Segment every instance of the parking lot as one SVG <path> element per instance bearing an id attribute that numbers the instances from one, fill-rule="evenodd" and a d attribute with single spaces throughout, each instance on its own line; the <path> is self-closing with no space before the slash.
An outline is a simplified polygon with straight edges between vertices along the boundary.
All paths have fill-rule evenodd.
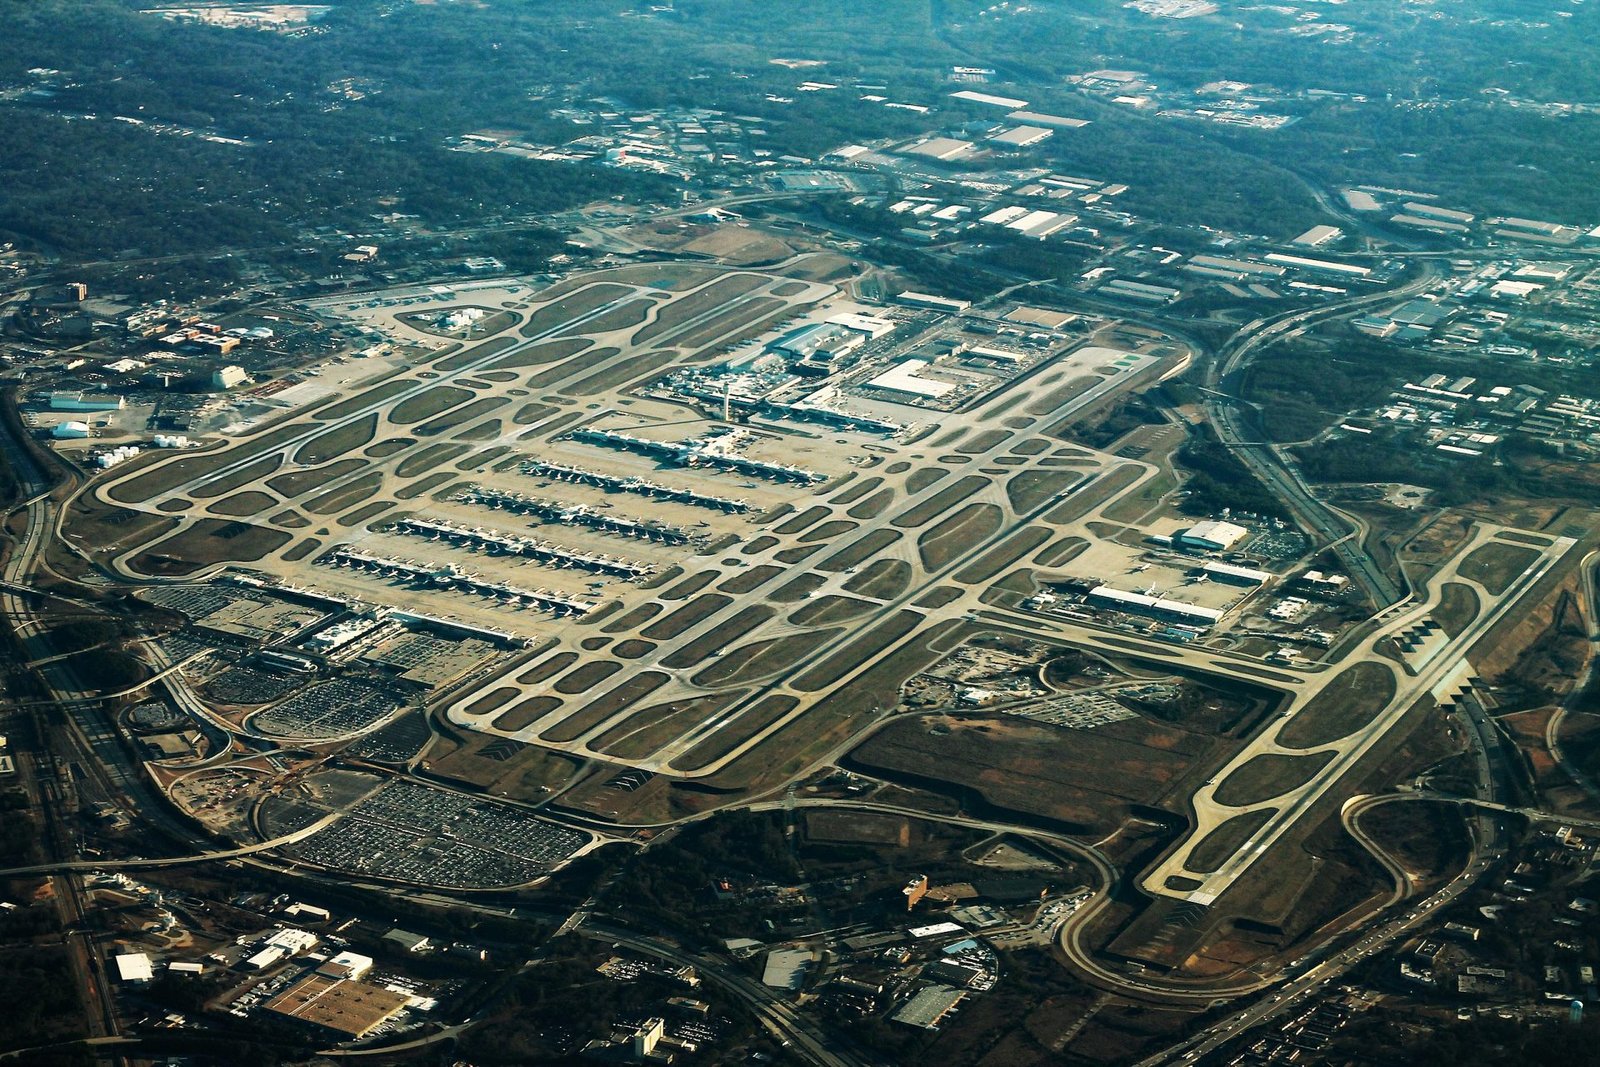
<path id="1" fill-rule="evenodd" d="M 447 888 L 488 888 L 532 882 L 569 858 L 587 842 L 585 835 L 552 824 L 509 805 L 396 778 L 351 808 L 348 817 L 292 847 L 296 856 L 327 868 L 379 875 L 396 880 Z"/>

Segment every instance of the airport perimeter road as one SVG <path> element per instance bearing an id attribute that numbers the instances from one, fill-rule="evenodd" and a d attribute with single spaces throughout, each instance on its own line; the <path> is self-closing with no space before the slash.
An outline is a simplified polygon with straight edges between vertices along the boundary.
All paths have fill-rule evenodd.
<path id="1" fill-rule="evenodd" d="M 1485 831 L 1482 818 L 1467 822 L 1474 831 L 1473 849 L 1466 869 L 1441 889 L 1411 909 L 1369 930 L 1335 953 L 1282 985 L 1270 998 L 1263 999 L 1176 1046 L 1140 1062 L 1136 1067 L 1159 1067 L 1164 1064 L 1190 1064 L 1215 1051 L 1247 1031 L 1297 1008 L 1304 1000 L 1363 961 L 1382 952 L 1428 923 L 1474 885 L 1503 854 L 1497 822 L 1491 819 Z M 1359 798 L 1346 808 L 1347 821 L 1359 817 L 1360 812 L 1387 802 L 1434 799 L 1424 796 L 1400 794 Z M 1370 849 L 1369 840 L 1358 834 L 1356 839 Z"/>

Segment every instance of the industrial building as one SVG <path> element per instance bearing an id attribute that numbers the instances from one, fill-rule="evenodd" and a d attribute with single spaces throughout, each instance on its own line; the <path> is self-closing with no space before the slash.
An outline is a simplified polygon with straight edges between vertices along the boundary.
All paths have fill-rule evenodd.
<path id="1" fill-rule="evenodd" d="M 227 390 L 243 384 L 249 380 L 244 370 L 236 365 L 227 365 L 214 372 L 211 380 L 212 388 L 218 390 Z"/>
<path id="2" fill-rule="evenodd" d="M 153 966 L 148 954 L 140 952 L 115 955 L 114 962 L 120 981 L 136 984 L 146 984 L 153 979 Z"/>
<path id="3" fill-rule="evenodd" d="M 1273 579 L 1274 575 L 1267 571 L 1239 566 L 1217 561 L 1209 561 L 1199 571 L 1209 580 L 1224 584 L 1251 587 L 1260 587 Z"/>
<path id="4" fill-rule="evenodd" d="M 266 1010 L 304 1023 L 331 1034 L 342 1040 L 352 1040 L 364 1037 L 399 1013 L 407 1005 L 409 998 L 403 994 L 361 982 L 313 973 L 269 1001 L 265 1006 Z"/>
<path id="5" fill-rule="evenodd" d="M 888 370 L 865 383 L 869 388 L 906 394 L 929 399 L 941 398 L 958 388 L 955 384 L 920 376 L 921 372 L 932 366 L 928 360 L 908 359 L 895 364 Z"/>
<path id="6" fill-rule="evenodd" d="M 68 421 L 56 425 L 52 430 L 50 435 L 55 439 L 79 439 L 88 438 L 91 434 L 91 430 L 87 423 L 76 421 Z"/>
<path id="7" fill-rule="evenodd" d="M 970 302 L 946 297 L 909 291 L 905 291 L 895 296 L 895 301 L 903 305 L 941 311 L 956 314 L 966 311 L 970 306 Z"/>
<path id="8" fill-rule="evenodd" d="M 1209 551 L 1227 551 L 1246 537 L 1249 532 L 1246 528 L 1228 522 L 1213 520 L 1206 520 L 1176 534 L 1174 541 L 1180 547 Z"/>
<path id="9" fill-rule="evenodd" d="M 107 395 L 89 395 L 79 391 L 54 391 L 45 394 L 45 400 L 50 410 L 59 411 L 86 412 L 120 410 L 125 406 L 124 397 Z"/>
<path id="10" fill-rule="evenodd" d="M 914 142 L 899 149 L 902 154 L 916 155 L 942 162 L 953 161 L 974 151 L 974 146 L 971 142 L 945 137 L 936 137 Z"/>
<path id="11" fill-rule="evenodd" d="M 923 988 L 891 1017 L 894 1021 L 922 1029 L 936 1030 L 942 1022 L 966 996 L 965 992 L 948 986 L 935 984 Z"/>
<path id="12" fill-rule="evenodd" d="M 990 136 L 989 141 L 993 144 L 1012 149 L 1023 149 L 1036 146 L 1052 136 L 1053 130 L 1036 126 L 1021 125 Z"/>
<path id="13" fill-rule="evenodd" d="M 866 342 L 870 335 L 839 323 L 828 322 L 804 325 L 782 336 L 768 345 L 766 350 L 793 359 L 812 359 L 830 361 L 846 355 Z"/>
<path id="14" fill-rule="evenodd" d="M 1221 621 L 1225 614 L 1222 610 L 1161 598 L 1148 594 L 1125 591 L 1101 584 L 1090 590 L 1086 598 L 1091 605 L 1165 621 L 1197 626 L 1211 626 Z"/>
<path id="15" fill-rule="evenodd" d="M 1313 227 L 1295 238 L 1291 243 L 1298 246 L 1316 248 L 1337 240 L 1343 236 L 1343 231 L 1338 227 L 1327 225 L 1319 225 Z"/>

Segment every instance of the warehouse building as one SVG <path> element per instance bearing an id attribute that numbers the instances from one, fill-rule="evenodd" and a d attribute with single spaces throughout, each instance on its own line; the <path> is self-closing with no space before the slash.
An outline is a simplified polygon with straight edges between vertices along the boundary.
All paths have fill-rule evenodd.
<path id="1" fill-rule="evenodd" d="M 267 1003 L 266 1010 L 299 1021 L 342 1040 L 354 1040 L 364 1037 L 402 1011 L 410 1000 L 406 995 L 365 983 L 313 973 Z"/>
<path id="2" fill-rule="evenodd" d="M 1273 579 L 1274 574 L 1262 570 L 1238 566 L 1218 561 L 1209 561 L 1201 568 L 1201 572 L 1209 580 L 1223 584 L 1250 587 L 1260 587 Z"/>
<path id="3" fill-rule="evenodd" d="M 1157 597 L 1149 594 L 1125 591 L 1101 584 L 1088 592 L 1087 600 L 1093 606 L 1168 622 L 1172 622 L 1195 626 L 1210 627 L 1221 621 L 1225 614 L 1223 610 Z"/>
<path id="4" fill-rule="evenodd" d="M 1249 532 L 1245 527 L 1224 521 L 1206 520 L 1176 534 L 1175 542 L 1179 547 L 1209 551 L 1227 551 L 1246 537 Z"/>
<path id="5" fill-rule="evenodd" d="M 125 401 L 121 396 L 101 395 L 89 395 L 79 391 L 53 391 L 45 394 L 46 403 L 50 410 L 59 411 L 84 412 L 118 410 L 123 409 Z"/>
<path id="6" fill-rule="evenodd" d="M 952 313 L 961 313 L 971 306 L 969 301 L 910 291 L 905 291 L 894 297 L 897 303 L 907 306 L 924 308 Z"/>

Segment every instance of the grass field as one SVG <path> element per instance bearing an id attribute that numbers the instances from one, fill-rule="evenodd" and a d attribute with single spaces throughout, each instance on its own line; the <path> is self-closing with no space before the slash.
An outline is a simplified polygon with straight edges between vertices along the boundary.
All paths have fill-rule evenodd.
<path id="1" fill-rule="evenodd" d="M 726 276 L 696 292 L 676 300 L 662 309 L 656 320 L 635 333 L 633 340 L 635 344 L 646 344 L 656 337 L 680 326 L 696 316 L 707 312 L 759 287 L 766 280 L 759 275 L 747 274 L 735 274 Z"/>
<path id="2" fill-rule="evenodd" d="M 1393 673 L 1380 662 L 1361 662 L 1347 668 L 1336 676 L 1285 725 L 1277 738 L 1283 746 L 1295 748 L 1314 748 L 1340 739 L 1371 722 L 1396 693 L 1396 683 Z"/>
<path id="3" fill-rule="evenodd" d="M 1236 853 L 1252 835 L 1259 831 L 1271 818 L 1276 809 L 1269 808 L 1242 814 L 1229 819 L 1215 828 L 1191 850 L 1187 865 L 1190 870 L 1202 873 L 1212 873 Z"/>
<path id="4" fill-rule="evenodd" d="M 717 593 L 707 593 L 699 596 L 657 621 L 643 628 L 640 632 L 641 636 L 656 640 L 671 640 L 733 603 L 732 598 Z"/>
<path id="5" fill-rule="evenodd" d="M 206 510 L 211 513 L 231 517 L 248 517 L 274 506 L 277 502 L 274 497 L 259 491 L 246 491 L 217 501 L 208 506 Z"/>
<path id="6" fill-rule="evenodd" d="M 917 546 L 924 568 L 931 572 L 940 569 L 1001 529 L 1004 514 L 997 505 L 979 503 L 969 505 L 930 528 L 919 538 Z"/>
<path id="7" fill-rule="evenodd" d="M 1099 476 L 1086 486 L 1079 489 L 1045 515 L 1045 521 L 1058 525 L 1071 524 L 1124 491 L 1145 474 L 1145 468 L 1132 464 L 1123 464 Z"/>
<path id="8" fill-rule="evenodd" d="M 510 337 L 496 337 L 436 361 L 433 365 L 440 372 L 449 372 L 488 357 L 511 346 L 515 341 Z M 481 336 L 506 330 L 515 324 L 516 317 L 508 312 L 500 312 L 474 325 L 474 330 Z M 436 331 L 426 330 L 431 333 Z"/>
<path id="9" fill-rule="evenodd" d="M 634 291 L 631 287 L 604 282 L 593 284 L 547 305 L 532 313 L 528 321 L 519 331 L 523 337 L 532 337 L 550 330 L 613 301 L 627 296 Z"/>
<path id="10" fill-rule="evenodd" d="M 1134 806 L 1158 807 L 1198 763 L 1208 762 L 1217 745 L 1209 740 L 1176 727 L 1144 719 L 1128 720 L 1092 730 L 1069 730 L 1003 715 L 951 716 L 933 715 L 895 721 L 857 748 L 849 757 L 850 766 L 900 782 L 964 797 L 965 811 L 982 814 L 980 798 L 1001 812 L 1017 812 L 1050 820 L 1074 831 L 1103 835 L 1121 828 Z"/>
<path id="11" fill-rule="evenodd" d="M 662 666 L 673 669 L 687 669 L 698 665 L 738 640 L 774 616 L 777 610 L 768 605 L 752 605 L 741 610 L 702 635 L 692 640 L 662 659 Z"/>
<path id="12" fill-rule="evenodd" d="M 767 297 L 758 297 L 707 320 L 704 324 L 676 338 L 674 346 L 687 350 L 693 350 L 719 340 L 730 342 L 745 336 L 755 336 L 777 321 L 790 315 L 790 306 L 783 301 Z"/>
<path id="13" fill-rule="evenodd" d="M 958 572 L 953 576 L 955 581 L 967 584 L 976 584 L 991 581 L 995 576 L 1051 539 L 1055 532 L 1045 527 L 1028 527 L 1010 537 Z"/>
<path id="14" fill-rule="evenodd" d="M 815 692 L 831 687 L 868 662 L 881 655 L 916 629 L 924 620 L 924 616 L 916 612 L 901 610 L 875 626 L 861 633 L 853 643 L 837 651 L 793 680 L 792 688 L 804 692 Z"/>
<path id="15" fill-rule="evenodd" d="M 439 385 L 404 400 L 392 408 L 388 415 L 388 421 L 396 425 L 408 425 L 428 419 L 472 399 L 474 394 L 470 390 L 448 385 Z"/>
<path id="16" fill-rule="evenodd" d="M 528 388 L 536 390 L 543 390 L 568 379 L 587 368 L 591 368 L 620 354 L 621 350 L 615 347 L 593 348 L 585 352 L 581 361 L 568 361 L 530 375 L 527 380 Z M 546 399 L 556 399 L 547 396 Z"/>
<path id="17" fill-rule="evenodd" d="M 586 397 L 598 395 L 655 375 L 674 361 L 676 357 L 670 350 L 645 353 L 628 357 L 570 384 L 562 386 L 559 391 L 565 396 Z"/>
<path id="18" fill-rule="evenodd" d="M 416 382 L 409 378 L 395 378 L 383 382 L 363 392 L 317 412 L 315 418 L 319 421 L 334 421 L 356 413 L 383 402 L 414 386 Z"/>
<path id="19" fill-rule="evenodd" d="M 382 476 L 376 472 L 356 478 L 352 482 L 311 499 L 304 505 L 307 511 L 321 515 L 333 514 L 355 505 L 364 503 L 379 491 L 383 483 Z"/>
<path id="20" fill-rule="evenodd" d="M 1541 557 L 1536 549 L 1489 542 L 1473 550 L 1461 563 L 1457 570 L 1458 577 L 1478 582 L 1493 595 L 1503 594 L 1517 578 Z"/>
<path id="21" fill-rule="evenodd" d="M 731 691 L 668 704 L 658 704 L 632 713 L 595 739 L 593 747 L 619 759 L 628 760 L 642 759 L 657 751 L 697 723 L 715 715 L 744 695 L 744 691 Z"/>
<path id="22" fill-rule="evenodd" d="M 892 559 L 883 559 L 872 562 L 868 567 L 845 582 L 843 588 L 851 593 L 888 600 L 898 596 L 905 592 L 912 577 L 912 565 L 904 560 Z"/>
<path id="23" fill-rule="evenodd" d="M 920 528 L 936 518 L 947 515 L 957 505 L 989 484 L 989 479 L 974 475 L 966 475 L 926 499 L 914 505 L 891 520 L 894 525 L 903 529 Z"/>
<path id="24" fill-rule="evenodd" d="M 153 576 L 178 576 L 190 574 L 210 565 L 229 562 L 254 562 L 282 547 L 292 539 L 291 534 L 233 520 L 205 519 L 149 547 L 129 561 L 130 570 Z"/>
<path id="25" fill-rule="evenodd" d="M 592 346 L 592 342 L 584 339 L 568 339 L 543 342 L 496 360 L 489 367 L 506 371 L 546 365 L 566 359 Z"/>
<path id="26" fill-rule="evenodd" d="M 1441 589 L 1440 601 L 1431 614 L 1450 637 L 1459 636 L 1479 613 L 1481 609 L 1480 599 L 1473 587 L 1457 582 L 1448 582 Z"/>
<path id="27" fill-rule="evenodd" d="M 695 573 L 679 581 L 659 595 L 661 600 L 675 601 L 684 600 L 699 592 L 720 577 L 721 572 L 715 569 L 707 569 Z"/>
<path id="28" fill-rule="evenodd" d="M 492 722 L 494 729 L 512 732 L 524 730 L 540 719 L 561 707 L 564 702 L 558 698 L 545 695 L 524 699 L 496 717 Z"/>
<path id="29" fill-rule="evenodd" d="M 666 684 L 670 679 L 670 675 L 657 671 L 647 671 L 631 676 L 613 689 L 589 703 L 576 713 L 551 726 L 540 735 L 544 740 L 557 743 L 571 742 Z"/>
<path id="30" fill-rule="evenodd" d="M 716 659 L 691 679 L 694 684 L 705 686 L 751 682 L 787 669 L 839 635 L 840 629 L 824 629 L 744 645 Z"/>
<path id="31" fill-rule="evenodd" d="M 752 591 L 783 572 L 783 568 L 768 563 L 754 567 L 743 569 L 719 585 L 718 590 L 735 594 L 744 594 Z"/>
<path id="32" fill-rule="evenodd" d="M 1046 416 L 1055 412 L 1102 380 L 1099 375 L 1083 375 L 1053 388 L 1043 396 L 1028 403 L 1024 410 L 1028 413 L 1037 416 Z"/>
<path id="33" fill-rule="evenodd" d="M 499 409 L 510 402 L 509 397 L 484 397 L 464 406 L 458 407 L 431 421 L 416 428 L 414 432 L 419 436 L 436 436 L 456 427 L 465 425 L 492 411 Z"/>
<path id="34" fill-rule="evenodd" d="M 854 479 L 839 492 L 831 498 L 831 502 L 838 505 L 847 505 L 852 503 L 876 489 L 883 484 L 883 478 L 875 476 Z"/>
<path id="35" fill-rule="evenodd" d="M 871 602 L 838 595 L 828 595 L 813 599 L 795 610 L 790 617 L 790 621 L 801 626 L 824 625 L 845 621 L 872 609 L 875 605 Z"/>
<path id="36" fill-rule="evenodd" d="M 742 713 L 682 756 L 673 761 L 672 767 L 685 771 L 694 771 L 721 758 L 791 712 L 800 703 L 795 698 L 780 695 L 767 697 Z M 764 749 L 766 744 L 756 750 Z"/>
<path id="37" fill-rule="evenodd" d="M 876 556 L 885 549 L 900 540 L 902 536 L 899 532 L 892 530 L 876 530 L 860 538 L 856 541 L 824 559 L 815 566 L 817 570 L 832 572 L 844 571 L 856 566 Z"/>
<path id="38" fill-rule="evenodd" d="M 337 525 L 347 528 L 365 525 L 396 506 L 392 501 L 378 500 L 364 505 L 349 513 L 339 516 L 336 521 Z"/>
<path id="39" fill-rule="evenodd" d="M 1087 540 L 1076 537 L 1068 537 L 1053 543 L 1034 558 L 1033 562 L 1039 566 L 1054 568 L 1064 566 L 1088 548 L 1089 544 Z"/>
<path id="40" fill-rule="evenodd" d="M 603 632 L 610 634 L 627 633 L 637 629 L 664 610 L 661 604 L 646 603 L 634 608 L 609 623 L 603 628 Z"/>
<path id="41" fill-rule="evenodd" d="M 1009 432 L 1003 430 L 992 429 L 982 431 L 971 438 L 964 440 L 955 451 L 969 455 L 974 455 L 989 451 L 1014 436 Z"/>
<path id="42" fill-rule="evenodd" d="M 916 495 L 947 476 L 949 472 L 943 469 L 935 467 L 925 467 L 911 473 L 906 480 L 906 490 L 909 495 Z M 889 472 L 894 472 L 895 468 L 909 466 L 904 463 L 897 463 L 888 468 Z"/>
<path id="43" fill-rule="evenodd" d="M 564 671 L 580 657 L 575 652 L 560 652 L 539 660 L 516 677 L 518 684 L 531 685 L 538 684 Z"/>
<path id="44" fill-rule="evenodd" d="M 850 520 L 838 519 L 833 519 L 819 525 L 801 535 L 799 539 L 801 543 L 814 543 L 833 539 L 857 529 L 859 524 Z"/>
<path id="45" fill-rule="evenodd" d="M 627 301 L 606 311 L 578 326 L 571 328 L 567 333 L 594 336 L 635 327 L 645 323 L 651 312 L 657 305 L 654 299 L 641 298 Z"/>
<path id="46" fill-rule="evenodd" d="M 318 435 L 301 446 L 294 455 L 294 462 L 307 465 L 319 465 L 372 442 L 378 425 L 378 414 L 374 412 L 362 418 Z"/>
<path id="47" fill-rule="evenodd" d="M 222 496 L 243 488 L 256 482 L 278 469 L 282 462 L 282 456 L 268 456 L 230 472 L 216 477 L 195 487 L 190 493 L 197 499 L 207 499 Z"/>
<path id="48" fill-rule="evenodd" d="M 353 458 L 339 461 L 317 469 L 290 471 L 267 480 L 265 484 L 271 490 L 287 500 L 292 500 L 310 491 L 324 487 L 334 480 L 342 478 L 362 468 L 366 463 L 362 460 Z"/>
<path id="49" fill-rule="evenodd" d="M 282 559 L 292 562 L 297 562 L 307 558 L 320 549 L 323 543 L 319 538 L 305 538 L 289 550 L 283 553 Z"/>
<path id="50" fill-rule="evenodd" d="M 363 451 L 364 456 L 374 459 L 384 459 L 401 452 L 417 443 L 414 438 L 392 438 L 375 443 Z"/>
<path id="51" fill-rule="evenodd" d="M 868 519 L 875 518 L 884 512 L 894 502 L 896 495 L 893 489 L 886 488 L 848 508 L 847 514 L 853 518 L 860 519 Z"/>
<path id="52" fill-rule="evenodd" d="M 553 686 L 556 692 L 571 695 L 582 694 L 599 685 L 622 669 L 624 664 L 611 660 L 598 659 L 588 661 L 560 677 Z"/>
<path id="53" fill-rule="evenodd" d="M 1332 760 L 1335 752 L 1328 750 L 1316 754 L 1301 756 L 1291 756 L 1273 753 L 1256 756 L 1231 773 L 1216 789 L 1215 798 L 1218 803 L 1229 806 L 1243 806 L 1268 800 L 1304 785 Z"/>
<path id="54" fill-rule="evenodd" d="M 1006 485 L 1006 491 L 1013 510 L 1020 514 L 1030 512 L 1081 479 L 1081 475 L 1075 472 L 1060 470 L 1026 470 L 1013 475 Z"/>
<path id="55" fill-rule="evenodd" d="M 1134 491 L 1109 506 L 1104 513 L 1108 519 L 1121 522 L 1137 522 L 1159 505 L 1164 497 L 1178 488 L 1178 480 L 1170 470 L 1162 466 Z"/>
<path id="56" fill-rule="evenodd" d="M 446 486 L 454 480 L 455 475 L 450 472 L 440 472 L 423 478 L 416 482 L 399 489 L 394 494 L 397 499 L 406 500 L 414 499 L 427 494 L 442 486 Z"/>
<path id="57" fill-rule="evenodd" d="M 395 475 L 401 478 L 408 478 L 431 471 L 449 461 L 466 454 L 470 451 L 469 446 L 452 444 L 431 444 L 402 459 L 395 469 Z"/>
<path id="58" fill-rule="evenodd" d="M 786 520 L 775 528 L 775 533 L 783 535 L 790 535 L 798 533 L 832 513 L 830 508 L 820 505 L 816 505 Z"/>
<path id="59" fill-rule="evenodd" d="M 812 571 L 808 571 L 785 583 L 769 594 L 769 598 L 774 602 L 789 603 L 804 599 L 823 585 L 827 581 L 822 575 Z"/>

